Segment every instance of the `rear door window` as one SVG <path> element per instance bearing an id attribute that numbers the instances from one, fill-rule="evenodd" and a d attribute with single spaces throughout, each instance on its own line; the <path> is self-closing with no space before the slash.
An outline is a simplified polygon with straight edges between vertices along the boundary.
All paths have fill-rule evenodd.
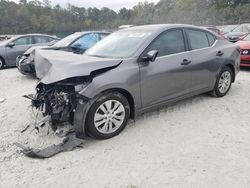
<path id="1" fill-rule="evenodd" d="M 158 57 L 174 54 L 184 52 L 185 50 L 185 44 L 183 35 L 182 30 L 174 30 L 170 31 L 167 31 L 159 35 L 159 37 L 154 40 L 150 45 L 147 51 L 148 52 L 152 50 L 157 50 L 158 52 Z"/>
<path id="2" fill-rule="evenodd" d="M 210 46 L 206 33 L 207 32 L 205 32 L 198 30 L 186 29 L 189 40 L 191 49 L 193 50 L 205 48 Z"/>
<path id="3" fill-rule="evenodd" d="M 50 37 L 42 36 L 34 36 L 34 43 L 37 44 L 48 43 L 50 41 L 49 38 Z"/>

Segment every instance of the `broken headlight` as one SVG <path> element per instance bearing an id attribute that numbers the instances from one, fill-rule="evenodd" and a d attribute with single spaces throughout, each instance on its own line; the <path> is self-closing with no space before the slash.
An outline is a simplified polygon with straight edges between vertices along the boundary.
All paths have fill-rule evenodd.
<path id="1" fill-rule="evenodd" d="M 74 86 L 75 90 L 75 92 L 79 92 L 86 88 L 89 84 L 89 82 L 84 82 L 86 83 L 76 85 Z"/>

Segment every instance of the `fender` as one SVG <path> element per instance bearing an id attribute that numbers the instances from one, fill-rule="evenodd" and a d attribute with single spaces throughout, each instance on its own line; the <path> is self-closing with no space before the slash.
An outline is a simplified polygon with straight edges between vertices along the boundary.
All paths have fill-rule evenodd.
<path id="1" fill-rule="evenodd" d="M 87 100 L 80 99 L 78 100 L 76 110 L 74 116 L 74 124 L 76 136 L 77 138 L 84 139 L 86 138 L 86 132 L 85 130 L 86 120 L 88 113 L 88 112 L 91 107 L 101 96 L 101 94 L 100 94 L 95 97 L 91 99 Z"/>
<path id="2" fill-rule="evenodd" d="M 233 75 L 234 73 L 233 77 L 234 76 L 233 78 L 233 83 L 235 80 L 235 78 L 237 74 L 239 71 L 236 70 L 240 70 L 236 68 L 234 64 L 230 61 L 225 61 L 220 67 L 218 70 L 216 74 L 216 79 L 218 77 L 220 72 L 221 72 L 222 68 L 226 66 L 230 66 L 230 69 L 232 66 L 233 70 Z"/>
<path id="3" fill-rule="evenodd" d="M 0 54 L 0 58 L 4 61 L 6 67 L 7 64 L 8 66 L 8 59 L 6 55 L 2 54 Z M 4 52 L 5 54 L 5 49 Z"/>
<path id="4" fill-rule="evenodd" d="M 93 104 L 102 96 L 104 95 L 102 94 L 111 90 L 123 90 L 130 94 L 132 96 L 130 92 L 128 90 L 121 88 L 108 88 L 108 89 L 100 91 L 101 92 L 94 97 L 90 99 L 85 96 L 84 95 L 84 99 L 79 99 L 77 103 L 76 110 L 74 114 L 74 124 L 76 135 L 76 137 L 81 139 L 85 139 L 86 135 L 85 129 L 86 121 L 87 116 L 90 109 Z M 136 104 L 134 104 L 133 108 L 132 113 L 135 113 Z M 133 114 L 133 118 L 135 115 L 136 114 Z M 133 98 L 133 102 L 135 102 L 134 100 Z M 104 88 L 106 88 L 105 86 Z"/>

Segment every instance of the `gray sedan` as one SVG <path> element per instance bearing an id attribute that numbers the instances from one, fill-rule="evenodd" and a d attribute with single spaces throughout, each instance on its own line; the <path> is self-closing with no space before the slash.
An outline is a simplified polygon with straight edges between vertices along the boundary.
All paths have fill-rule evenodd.
<path id="1" fill-rule="evenodd" d="M 199 94 L 210 92 L 217 97 L 222 97 L 226 95 L 235 79 L 240 67 L 240 51 L 236 45 L 205 29 L 188 25 L 150 25 L 130 28 L 113 33 L 98 43 L 83 55 L 79 55 L 70 53 L 39 50 L 35 63 L 37 75 L 40 81 L 37 87 L 37 94 L 31 97 L 33 106 L 42 110 L 46 120 L 50 119 L 54 128 L 60 126 L 60 122 L 68 122 L 72 124 L 78 137 L 83 138 L 86 133 L 98 139 L 106 139 L 118 135 L 125 127 L 129 118 L 134 118 L 138 115 L 161 106 Z"/>
<path id="2" fill-rule="evenodd" d="M 49 45 L 54 43 L 60 39 L 54 36 L 38 34 L 29 34 L 27 35 L 22 35 L 14 37 L 8 40 L 4 41 L 0 43 L 0 69 L 7 67 L 15 66 L 16 64 L 16 58 L 21 55 L 30 48 L 34 46 L 36 46 Z"/>

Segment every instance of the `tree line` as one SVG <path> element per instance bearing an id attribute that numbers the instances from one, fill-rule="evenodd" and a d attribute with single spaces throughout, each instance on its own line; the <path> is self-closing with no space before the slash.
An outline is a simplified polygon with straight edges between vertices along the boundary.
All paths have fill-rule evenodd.
<path id="1" fill-rule="evenodd" d="M 17 3 L 6 0 L 0 0 L 0 34 L 9 34 L 32 33 L 36 32 L 43 33 L 49 33 L 72 32 L 84 30 L 110 30 L 115 29 L 120 25 L 129 24 L 138 25 L 160 23 L 184 23 L 198 25 L 215 25 L 236 24 L 250 22 L 250 0 L 165 0 L 161 0 L 156 4 L 145 1 L 138 4 L 131 9 L 122 8 L 117 12 L 107 7 L 99 9 L 97 8 L 89 8 L 79 7 L 69 4 L 65 8 L 58 5 L 52 6 L 50 0 L 33 0 L 29 1 L 25 0 L 21 0 Z"/>

